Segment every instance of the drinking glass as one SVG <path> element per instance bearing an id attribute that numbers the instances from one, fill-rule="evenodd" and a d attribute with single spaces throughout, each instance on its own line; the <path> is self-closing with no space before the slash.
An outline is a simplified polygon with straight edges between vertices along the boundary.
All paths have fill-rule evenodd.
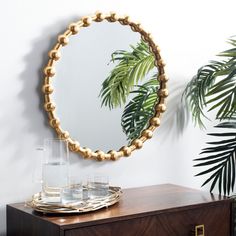
<path id="1" fill-rule="evenodd" d="M 70 182 L 69 186 L 66 186 L 61 189 L 61 203 L 65 205 L 68 204 L 78 204 L 83 201 L 83 188 L 82 181 L 80 178 L 73 176 L 71 177 L 69 182 Z"/>
<path id="2" fill-rule="evenodd" d="M 99 198 L 103 197 L 108 196 L 109 192 L 109 179 L 107 176 L 101 175 L 91 175 L 93 176 L 88 176 L 87 182 L 88 194 L 88 198 L 90 199 Z"/>
<path id="3" fill-rule="evenodd" d="M 44 159 L 45 161 L 42 168 L 42 195 L 44 199 L 48 202 L 59 202 L 60 200 L 61 189 L 64 187 L 69 185 L 68 181 L 69 179 L 69 161 L 68 144 L 65 140 L 55 139 L 45 139 L 44 144 Z"/>

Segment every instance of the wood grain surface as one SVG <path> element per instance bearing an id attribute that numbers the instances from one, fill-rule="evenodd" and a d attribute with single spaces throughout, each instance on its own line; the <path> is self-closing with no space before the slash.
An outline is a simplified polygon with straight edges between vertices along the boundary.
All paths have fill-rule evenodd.
<path id="1" fill-rule="evenodd" d="M 229 236 L 231 227 L 231 199 L 192 189 L 169 184 L 159 185 L 128 189 L 124 189 L 121 201 L 115 205 L 108 208 L 97 211 L 84 214 L 62 215 L 44 215 L 35 212 L 21 203 L 9 205 L 7 207 L 7 224 L 8 236 L 18 235 L 20 236 L 37 235 L 51 236 L 55 235 L 78 236 L 82 235 L 91 236 L 113 236 L 118 235 L 137 236 L 145 235 L 150 236 L 155 235 L 166 236 L 164 235 L 179 236 L 190 235 L 196 224 L 205 224 L 207 236 Z M 29 231 L 35 234 L 27 233 Z"/>

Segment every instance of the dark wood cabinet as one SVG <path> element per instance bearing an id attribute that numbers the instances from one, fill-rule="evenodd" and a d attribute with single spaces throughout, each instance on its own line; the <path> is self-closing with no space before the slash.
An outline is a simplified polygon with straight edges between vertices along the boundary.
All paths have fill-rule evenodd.
<path id="1" fill-rule="evenodd" d="M 137 188 L 127 189 L 123 190 L 123 195 L 121 201 L 114 206 L 94 212 L 77 215 L 46 215 L 37 213 L 20 203 L 7 206 L 7 235 L 10 236 L 190 236 L 230 236 L 232 229 L 231 211 L 232 205 L 232 200 L 228 198 L 187 188 L 169 184 L 160 185 Z"/>

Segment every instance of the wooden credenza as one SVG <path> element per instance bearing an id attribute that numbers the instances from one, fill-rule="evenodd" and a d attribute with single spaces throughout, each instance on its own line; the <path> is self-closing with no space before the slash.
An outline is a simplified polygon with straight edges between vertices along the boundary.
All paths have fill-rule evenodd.
<path id="1" fill-rule="evenodd" d="M 127 189 L 123 190 L 123 195 L 120 202 L 111 207 L 94 212 L 77 215 L 45 215 L 37 213 L 20 203 L 7 206 L 7 235 L 10 236 L 187 236 L 191 235 L 196 236 L 230 236 L 232 231 L 232 223 L 231 216 L 232 200 L 227 198 L 196 190 L 169 184 Z"/>

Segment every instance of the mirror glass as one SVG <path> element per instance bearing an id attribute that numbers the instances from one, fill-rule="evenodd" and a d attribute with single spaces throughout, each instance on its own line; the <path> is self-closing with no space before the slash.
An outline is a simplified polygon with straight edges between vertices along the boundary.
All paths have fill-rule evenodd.
<path id="1" fill-rule="evenodd" d="M 118 68 L 118 74 L 123 72 L 119 68 L 121 57 L 123 58 L 123 66 L 126 70 L 126 63 L 124 63 L 124 56 L 128 67 L 132 61 L 126 52 L 133 52 L 136 47 L 137 53 L 136 57 L 140 60 L 140 65 L 143 66 L 142 59 L 138 53 L 139 49 L 142 51 L 141 39 L 140 34 L 132 31 L 128 26 L 124 27 L 118 23 L 100 22 L 102 23 L 94 23 L 89 27 L 81 29 L 78 34 L 70 37 L 69 44 L 61 49 L 61 58 L 56 64 L 56 74 L 51 81 L 54 88 L 53 99 L 56 105 L 56 113 L 60 120 L 62 128 L 70 133 L 71 138 L 80 142 L 81 146 L 85 146 L 94 150 L 98 150 L 108 151 L 112 149 L 117 150 L 122 146 L 126 145 L 132 139 L 124 132 L 125 126 L 124 122 L 126 118 L 123 119 L 123 128 L 122 125 L 122 115 L 126 106 L 137 94 L 133 93 L 129 93 L 126 97 L 120 104 L 110 104 L 106 98 L 106 94 L 104 89 L 109 87 L 104 81 L 110 77 L 115 68 Z M 141 85 L 148 82 L 158 72 L 151 59 L 144 67 L 132 73 L 140 73 L 134 76 L 142 78 L 137 81 L 133 81 L 135 85 L 132 90 L 141 89 Z M 157 97 L 155 96 L 149 99 L 151 99 L 156 102 Z M 113 82 L 119 80 L 119 75 Z M 125 85 L 124 83 L 120 88 L 122 90 Z M 135 67 L 138 67 L 137 61 Z M 156 92 L 157 86 L 154 87 Z M 149 116 L 153 115 L 150 112 Z"/>

